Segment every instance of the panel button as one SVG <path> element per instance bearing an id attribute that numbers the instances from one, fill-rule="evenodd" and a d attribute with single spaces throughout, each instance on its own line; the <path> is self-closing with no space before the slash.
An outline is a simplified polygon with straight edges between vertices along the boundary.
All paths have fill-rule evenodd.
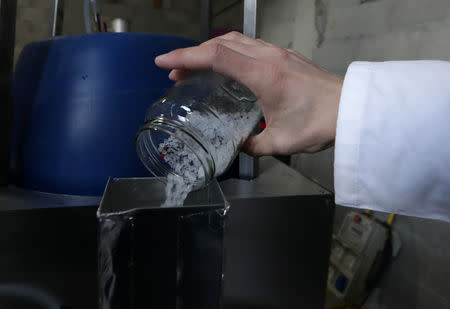
<path id="1" fill-rule="evenodd" d="M 344 292 L 346 288 L 348 283 L 348 278 L 344 275 L 342 274 L 338 276 L 335 282 L 335 287 L 339 292 L 344 293 Z"/>

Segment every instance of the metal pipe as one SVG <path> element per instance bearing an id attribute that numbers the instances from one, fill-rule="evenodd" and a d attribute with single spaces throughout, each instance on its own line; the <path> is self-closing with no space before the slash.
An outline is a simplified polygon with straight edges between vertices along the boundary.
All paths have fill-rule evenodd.
<path id="1" fill-rule="evenodd" d="M 12 110 L 12 96 L 11 89 L 12 81 L 14 56 L 16 15 L 17 1 L 15 0 L 1 0 L 0 3 L 0 86 L 0 158 L 0 185 L 6 185 L 8 181 L 9 155 L 11 126 Z"/>
<path id="2" fill-rule="evenodd" d="M 63 23 L 64 13 L 64 0 L 51 0 L 50 24 L 50 36 L 53 37 L 57 36 L 62 34 Z"/>
<path id="3" fill-rule="evenodd" d="M 129 24 L 127 20 L 120 18 L 116 18 L 111 21 L 111 29 L 107 31 L 112 32 L 129 32 Z"/>
<path id="4" fill-rule="evenodd" d="M 211 34 L 211 0 L 202 0 L 201 5 L 201 37 L 202 41 L 205 41 L 209 39 Z"/>
<path id="5" fill-rule="evenodd" d="M 260 4 L 258 0 L 245 0 L 244 3 L 244 34 L 252 38 L 256 38 L 259 36 L 258 27 L 258 20 L 260 8 Z"/>
<path id="6" fill-rule="evenodd" d="M 260 7 L 260 4 L 258 0 L 244 0 L 244 34 L 252 38 L 257 38 L 259 34 L 258 31 L 258 19 Z M 258 176 L 259 164 L 259 160 L 244 153 L 239 153 L 239 178 L 248 180 L 256 178 Z"/>
<path id="7" fill-rule="evenodd" d="M 101 27 L 100 14 L 96 0 L 84 0 L 84 15 L 85 29 L 86 33 L 92 33 L 91 16 L 91 12 L 94 19 L 94 21 L 97 27 L 97 31 L 101 33 Z"/>

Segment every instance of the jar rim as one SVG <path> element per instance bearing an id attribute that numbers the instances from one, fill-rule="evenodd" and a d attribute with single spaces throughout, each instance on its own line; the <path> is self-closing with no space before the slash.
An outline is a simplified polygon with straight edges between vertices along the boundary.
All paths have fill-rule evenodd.
<path id="1" fill-rule="evenodd" d="M 215 174 L 215 163 L 211 154 L 205 147 L 200 138 L 193 132 L 189 130 L 182 122 L 160 116 L 154 119 L 145 122 L 140 128 L 135 138 L 135 144 L 138 157 L 145 167 L 159 180 L 165 183 L 167 182 L 167 176 L 171 174 L 178 177 L 184 177 L 181 175 L 174 172 L 172 168 L 167 168 L 163 163 L 158 150 L 158 145 L 155 145 L 151 137 L 145 137 L 141 139 L 142 134 L 147 133 L 152 130 L 162 132 L 176 139 L 187 147 L 189 151 L 193 154 L 200 164 L 204 172 L 205 177 L 200 181 L 196 181 L 194 184 L 194 189 L 197 189 L 209 183 L 213 178 Z M 199 153 L 193 149 L 189 142 L 195 142 L 202 153 Z M 150 146 L 150 148 L 146 147 L 148 159 L 144 158 L 144 155 L 141 142 L 145 144 L 144 146 Z M 155 168 L 164 175 L 162 177 L 156 173 Z M 144 143 L 150 139 L 150 145 Z M 182 134 L 174 134 L 175 131 Z M 181 138 L 183 135 L 185 138 Z"/>

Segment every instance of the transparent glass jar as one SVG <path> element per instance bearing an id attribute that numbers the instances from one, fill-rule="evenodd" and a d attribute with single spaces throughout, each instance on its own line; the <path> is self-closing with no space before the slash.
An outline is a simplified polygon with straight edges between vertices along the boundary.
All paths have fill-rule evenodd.
<path id="1" fill-rule="evenodd" d="M 145 123 L 141 127 L 136 137 L 135 143 L 138 156 L 145 166 L 156 176 L 164 180 L 170 175 L 175 175 L 181 177 L 192 184 L 193 189 L 197 189 L 206 185 L 215 177 L 220 176 L 229 167 L 243 143 L 251 133 L 260 120 L 262 115 L 261 107 L 253 93 L 247 88 L 237 82 L 216 73 L 208 71 L 202 71 L 194 74 L 185 80 L 176 84 L 165 96 L 151 106 L 146 113 Z"/>

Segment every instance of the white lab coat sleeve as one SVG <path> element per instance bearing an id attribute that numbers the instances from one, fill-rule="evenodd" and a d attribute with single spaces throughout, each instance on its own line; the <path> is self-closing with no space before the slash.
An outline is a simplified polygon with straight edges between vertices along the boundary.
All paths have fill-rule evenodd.
<path id="1" fill-rule="evenodd" d="M 356 62 L 351 64 L 346 74 L 340 100 L 336 135 L 334 173 L 336 204 L 359 208 L 442 220 L 450 222 L 450 62 L 440 61 L 400 61 L 398 62 Z"/>

